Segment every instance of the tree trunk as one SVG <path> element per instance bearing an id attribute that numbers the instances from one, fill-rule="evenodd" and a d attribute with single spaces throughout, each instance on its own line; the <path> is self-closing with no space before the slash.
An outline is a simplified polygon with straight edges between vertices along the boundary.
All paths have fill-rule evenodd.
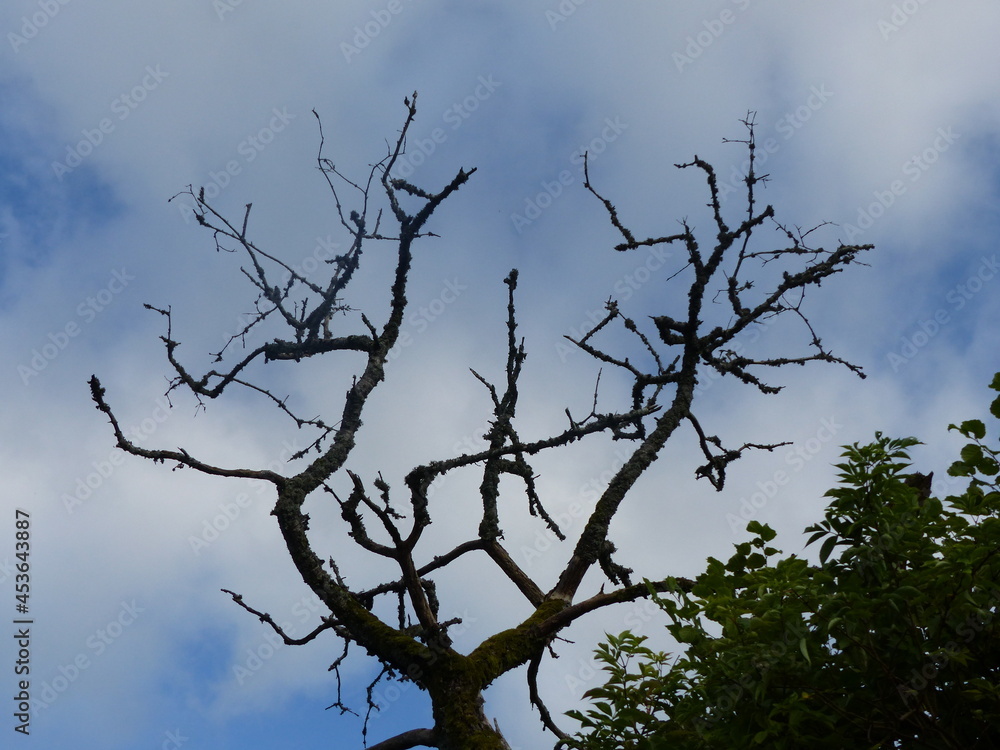
<path id="1" fill-rule="evenodd" d="M 483 710 L 484 700 L 479 689 L 462 684 L 465 680 L 455 680 L 450 687 L 432 693 L 432 700 L 434 723 L 437 734 L 439 750 L 511 750 L 510 746 L 499 732 L 488 720 Z"/>

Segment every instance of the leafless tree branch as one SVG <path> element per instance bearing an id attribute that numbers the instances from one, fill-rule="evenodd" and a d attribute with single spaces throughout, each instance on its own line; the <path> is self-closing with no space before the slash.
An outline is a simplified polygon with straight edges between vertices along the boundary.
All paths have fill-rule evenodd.
<path id="1" fill-rule="evenodd" d="M 439 747 L 436 740 L 436 735 L 432 729 L 413 729 L 395 736 L 395 737 L 380 742 L 375 745 L 369 746 L 368 750 L 404 750 L 415 747 Z"/>
<path id="2" fill-rule="evenodd" d="M 587 331 L 569 340 L 602 367 L 611 368 L 631 386 L 622 408 L 599 409 L 600 372 L 587 416 L 574 418 L 566 407 L 567 426 L 554 434 L 526 435 L 517 410 L 527 354 L 524 338 L 519 338 L 515 302 L 519 271 L 507 274 L 506 357 L 500 383 L 471 372 L 484 387 L 493 413 L 482 449 L 446 456 L 410 469 L 395 490 L 381 473 L 369 478 L 349 467 L 370 395 L 384 381 L 390 352 L 400 339 L 416 241 L 437 235 L 427 228 L 434 212 L 476 172 L 462 169 L 437 191 L 415 185 L 394 171 L 406 149 L 407 136 L 417 114 L 416 94 L 404 100 L 406 119 L 395 141 L 359 182 L 347 178 L 324 153 L 326 139 L 320 119 L 317 167 L 332 197 L 336 222 L 347 238 L 344 252 L 329 260 L 325 278 L 310 278 L 250 237 L 252 204 L 247 203 L 240 219 L 231 223 L 205 199 L 205 190 L 188 187 L 198 223 L 210 231 L 216 251 L 244 259 L 240 271 L 255 291 L 254 311 L 214 356 L 213 367 L 200 376 L 178 359 L 171 310 L 146 306 L 166 318 L 165 350 L 173 375 L 167 391 L 190 390 L 200 407 L 235 385 L 271 403 L 315 438 L 292 458 L 309 460 L 287 477 L 273 471 L 219 467 L 191 456 L 185 449 L 149 449 L 125 437 L 96 376 L 90 382 L 92 399 L 110 421 L 119 447 L 130 454 L 218 476 L 267 480 L 276 490 L 273 514 L 298 575 L 329 611 L 306 637 L 292 639 L 269 615 L 247 605 L 240 594 L 223 590 L 292 646 L 307 643 L 328 629 L 343 640 L 344 650 L 329 668 L 338 676 L 337 697 L 330 707 L 350 711 L 340 698 L 339 669 L 352 645 L 360 646 L 382 666 L 368 688 L 363 738 L 376 705 L 373 690 L 381 679 L 409 680 L 429 693 L 435 722 L 433 729 L 414 729 L 374 745 L 371 750 L 394 750 L 422 746 L 453 750 L 508 750 L 507 742 L 484 714 L 482 692 L 498 677 L 527 663 L 530 698 L 550 732 L 564 739 L 536 689 L 541 660 L 561 631 L 597 609 L 670 591 L 690 590 L 691 580 L 672 578 L 632 583 L 633 571 L 618 561 L 610 526 L 634 486 L 680 429 L 689 427 L 707 462 L 694 471 L 721 491 L 728 467 L 750 450 L 772 450 L 784 444 L 747 443 L 728 449 L 695 412 L 697 387 L 707 370 L 736 379 L 767 395 L 781 391 L 760 375 L 783 366 L 819 361 L 841 364 L 863 377 L 861 370 L 825 348 L 804 310 L 806 292 L 853 264 L 872 246 L 809 247 L 813 231 L 777 224 L 773 207 L 758 209 L 755 188 L 768 177 L 755 172 L 754 113 L 744 119 L 751 165 L 746 177 L 746 208 L 731 226 L 725 218 L 715 168 L 697 156 L 677 168 L 699 172 L 707 186 L 711 244 L 702 246 L 692 222 L 683 220 L 677 233 L 639 239 L 614 204 L 595 189 L 584 157 L 585 188 L 597 198 L 622 241 L 614 249 L 622 253 L 645 247 L 675 246 L 679 256 L 665 274 L 679 304 L 640 321 L 624 314 L 614 298 L 605 303 L 606 314 Z M 533 463 L 537 455 L 602 433 L 627 445 L 626 457 L 588 514 L 556 579 L 541 582 L 516 563 L 502 543 L 501 480 L 513 477 L 531 515 L 557 540 L 567 537 L 548 511 Z M 488 636 L 468 654 L 458 653 L 448 632 L 461 618 L 441 619 L 436 575 L 472 553 L 488 558 L 532 607 L 524 621 Z M 337 419 L 305 418 L 256 378 L 262 370 L 337 352 L 352 352 L 358 361 Z M 358 552 L 394 562 L 390 579 L 360 592 L 350 589 L 336 559 L 321 560 L 304 505 L 319 490 L 334 499 Z M 477 472 L 481 517 L 466 539 L 440 555 L 426 549 L 423 535 L 431 523 L 429 492 L 433 481 L 460 470 Z M 388 311 L 380 322 L 348 307 L 342 298 L 372 243 L 392 243 L 395 264 L 387 293 Z M 735 341 L 746 330 L 785 317 L 804 329 L 808 350 L 758 356 L 742 351 Z M 584 576 L 596 565 L 613 587 L 576 602 Z M 230 344 L 276 328 L 280 332 L 224 366 Z M 395 614 L 383 621 L 375 600 L 385 595 Z M 760 238 L 769 226 L 781 236 L 777 246 Z"/>

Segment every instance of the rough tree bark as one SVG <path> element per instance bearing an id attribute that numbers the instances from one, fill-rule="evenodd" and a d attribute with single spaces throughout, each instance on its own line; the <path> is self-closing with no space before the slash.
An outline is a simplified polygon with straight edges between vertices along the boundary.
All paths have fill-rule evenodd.
<path id="1" fill-rule="evenodd" d="M 256 347 L 229 368 L 195 376 L 177 359 L 170 311 L 146 306 L 166 317 L 165 354 L 175 373 L 168 390 L 186 388 L 203 404 L 235 386 L 249 388 L 317 437 L 293 459 L 311 459 L 296 473 L 214 466 L 181 450 L 161 450 L 135 445 L 125 437 L 96 376 L 91 379 L 92 398 L 110 421 L 121 450 L 158 462 L 168 461 L 209 474 L 263 480 L 275 488 L 273 513 L 300 577 L 329 610 L 307 637 L 292 639 L 271 618 L 228 590 L 234 601 L 274 630 L 288 644 L 305 644 L 328 630 L 344 641 L 344 652 L 331 668 L 336 669 L 354 644 L 379 661 L 384 675 L 414 682 L 430 696 L 435 726 L 409 731 L 371 746 L 380 750 L 427 746 L 447 750 L 507 750 L 506 740 L 485 715 L 483 693 L 498 677 L 526 663 L 531 699 L 547 729 L 564 738 L 537 692 L 539 663 L 557 634 L 580 617 L 601 608 L 691 584 L 687 580 L 656 575 L 654 583 L 633 583 L 630 570 L 616 562 L 608 528 L 634 485 L 679 428 L 690 426 L 706 461 L 695 472 L 722 490 L 728 465 L 749 449 L 773 450 L 777 445 L 746 444 L 730 449 L 705 429 L 693 410 L 698 381 L 708 367 L 770 394 L 781 390 L 760 380 L 759 369 L 817 361 L 842 363 L 863 377 L 859 369 L 826 351 L 800 308 L 805 291 L 851 264 L 871 245 L 810 248 L 802 231 L 792 232 L 775 221 L 772 207 L 757 211 L 754 188 L 766 178 L 755 173 L 753 116 L 745 120 L 751 169 L 746 176 L 746 212 L 734 227 L 724 220 L 715 169 L 697 157 L 678 168 L 700 170 L 708 187 L 715 245 L 704 251 L 686 221 L 677 234 L 639 240 L 624 226 L 614 205 L 595 191 L 585 164 L 585 186 L 601 202 L 624 241 L 614 249 L 622 252 L 659 245 L 679 245 L 684 259 L 670 283 L 686 285 L 686 309 L 652 318 L 656 330 L 647 332 L 609 299 L 606 316 L 574 344 L 599 362 L 625 372 L 632 382 L 631 402 L 615 413 L 597 413 L 596 403 L 582 420 L 570 416 L 559 434 L 525 439 L 514 426 L 525 349 L 516 332 L 515 299 L 518 270 L 507 275 L 506 381 L 500 388 L 474 372 L 492 400 L 493 415 L 484 450 L 447 457 L 413 468 L 403 479 L 404 491 L 393 490 L 381 476 L 367 480 L 348 468 L 370 394 L 384 381 L 389 352 L 397 342 L 407 306 L 406 294 L 416 240 L 433 235 L 425 228 L 434 211 L 476 172 L 461 170 L 438 192 L 430 192 L 392 175 L 417 111 L 416 94 L 405 100 L 408 115 L 396 141 L 360 185 L 350 181 L 325 156 L 321 123 L 318 166 L 331 192 L 342 227 L 352 239 L 349 250 L 331 261 L 329 277 L 320 285 L 253 243 L 248 234 L 250 203 L 240 221 L 231 223 L 190 187 L 198 222 L 212 232 L 217 248 L 244 252 L 249 266 L 241 269 L 258 291 L 255 317 L 230 343 L 266 321 L 279 320 L 290 333 Z M 533 581 L 503 547 L 498 510 L 500 477 L 508 474 L 522 481 L 530 512 L 562 539 L 566 537 L 546 511 L 535 484 L 532 456 L 602 432 L 631 445 L 630 453 L 596 503 L 557 580 Z M 433 574 L 469 554 L 487 555 L 534 610 L 522 623 L 492 635 L 466 655 L 455 650 L 448 630 L 460 620 L 441 621 Z M 292 363 L 333 352 L 353 352 L 364 360 L 346 394 L 339 422 L 297 417 L 283 399 L 242 376 L 250 363 Z M 337 502 L 353 542 L 366 553 L 393 561 L 399 576 L 367 591 L 351 589 L 342 577 L 335 559 L 325 564 L 309 540 L 306 505 L 323 491 Z M 476 466 L 481 473 L 482 520 L 468 540 L 450 550 L 426 550 L 419 543 L 431 519 L 427 497 L 431 483 L 449 472 Z M 341 296 L 359 267 L 363 249 L 375 241 L 395 243 L 396 264 L 386 319 L 380 325 L 344 307 Z M 733 347 L 735 338 L 749 327 L 786 314 L 800 318 L 810 340 L 805 354 L 755 359 Z M 655 367 L 644 371 L 625 355 L 604 351 L 594 341 L 618 326 Z M 581 581 L 596 564 L 614 588 L 577 601 Z M 766 224 L 776 226 L 782 244 L 762 250 L 751 248 L 751 235 Z M 771 262 L 783 271 L 766 292 L 757 290 L 753 273 Z M 399 621 L 387 623 L 372 611 L 379 597 L 396 597 Z M 726 323 L 712 325 L 709 304 L 723 298 Z M 353 210 L 342 205 L 343 184 L 352 191 Z M 355 327 L 352 333 L 333 334 L 343 318 Z M 370 534 L 366 522 L 374 519 L 382 527 L 379 535 Z M 381 192 L 389 214 L 373 207 Z M 409 504 L 408 519 L 394 508 Z M 223 362 L 228 344 L 215 358 Z"/>

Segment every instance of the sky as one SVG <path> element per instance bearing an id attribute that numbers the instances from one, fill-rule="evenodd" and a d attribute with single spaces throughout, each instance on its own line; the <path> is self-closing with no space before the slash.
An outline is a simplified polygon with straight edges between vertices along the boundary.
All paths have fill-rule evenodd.
<path id="1" fill-rule="evenodd" d="M 17 696 L 16 513 L 30 517 L 30 733 L 4 746 L 100 748 L 361 748 L 361 719 L 332 709 L 338 687 L 329 667 L 342 648 L 332 637 L 300 647 L 275 646 L 265 626 L 220 591 L 230 588 L 300 638 L 318 624 L 323 609 L 297 577 L 269 513 L 274 498 L 253 482 L 205 477 L 123 455 L 89 396 L 88 378 L 97 373 L 123 426 L 146 448 L 182 448 L 214 464 L 291 471 L 287 458 L 311 439 L 254 394 L 235 392 L 200 411 L 190 395 L 164 396 L 170 371 L 161 340 L 165 320 L 142 306 L 171 307 L 179 357 L 198 372 L 245 322 L 255 297 L 236 256 L 218 252 L 179 194 L 194 185 L 232 219 L 251 201 L 253 240 L 311 276 L 348 241 L 316 163 L 321 117 L 327 155 L 344 174 L 361 181 L 406 119 L 403 98 L 419 91 L 403 176 L 437 190 L 464 167 L 478 172 L 438 209 L 416 250 L 405 346 L 400 346 L 368 411 L 352 466 L 368 483 L 380 473 L 396 488 L 409 468 L 482 443 L 490 397 L 468 368 L 497 381 L 504 371 L 507 272 L 519 268 L 518 319 L 527 350 L 519 407 L 521 436 L 543 437 L 590 409 L 599 365 L 565 343 L 593 322 L 609 296 L 645 325 L 686 291 L 667 279 L 681 267 L 678 257 L 612 250 L 619 239 L 598 201 L 584 189 L 580 153 L 589 151 L 591 179 L 639 237 L 672 234 L 686 217 L 707 245 L 713 241 L 702 176 L 673 166 L 699 155 L 736 189 L 746 157 L 742 120 L 755 111 L 759 165 L 771 178 L 759 195 L 787 226 L 815 227 L 814 245 L 873 243 L 863 262 L 810 291 L 805 309 L 827 348 L 865 369 L 863 381 L 841 366 L 817 364 L 769 374 L 782 393 L 770 397 L 723 380 L 706 380 L 694 408 L 726 443 L 791 441 L 789 446 L 736 463 L 721 494 L 692 476 L 699 457 L 690 431 L 678 433 L 611 527 L 622 561 L 648 577 L 698 574 L 707 556 L 727 557 L 752 519 L 773 525 L 783 551 L 804 555 L 802 529 L 820 517 L 842 445 L 871 441 L 876 431 L 924 440 L 912 455 L 942 496 L 957 490 L 945 474 L 961 443 L 946 425 L 984 415 L 997 358 L 1000 101 L 999 5 L 983 0 L 809 3 L 727 2 L 320 2 L 7 0 L 0 9 L 0 384 L 2 499 L 3 695 Z M 600 679 L 590 656 L 602 633 L 633 629 L 669 651 L 661 614 L 642 602 L 583 619 L 542 667 L 539 687 L 558 723 Z M 622 461 L 621 447 L 596 439 L 538 461 L 539 490 L 573 541 L 588 507 Z M 477 559 L 441 576 L 442 612 L 464 618 L 455 642 L 465 650 L 528 614 L 516 591 Z M 271 369 L 270 381 L 303 414 L 337 415 L 357 362 L 346 357 Z M 511 485 L 501 508 L 507 549 L 548 590 L 572 548 L 548 538 Z M 476 533 L 475 478 L 470 473 L 436 486 L 425 560 Z M 523 669 L 500 678 L 487 692 L 487 709 L 516 749 L 552 747 L 527 699 Z M 336 508 L 320 497 L 310 499 L 313 545 L 361 585 L 376 583 L 383 571 L 353 549 Z M 428 706 L 412 684 L 381 684 L 376 695 L 385 708 L 369 725 L 369 743 L 430 722 Z M 371 250 L 347 301 L 384 320 L 391 246 Z M 341 668 L 343 701 L 361 712 L 374 664 L 354 653 Z M 745 343 L 761 353 L 796 352 L 802 331 L 764 330 Z M 623 381 L 604 371 L 600 405 L 613 409 Z M 745 207 L 733 189 L 722 206 L 736 221 Z M 15 733 L 16 697 L 3 712 L 3 735 Z M 583 594 L 603 583 L 592 571 Z M 782 239 L 768 226 L 760 242 Z"/>

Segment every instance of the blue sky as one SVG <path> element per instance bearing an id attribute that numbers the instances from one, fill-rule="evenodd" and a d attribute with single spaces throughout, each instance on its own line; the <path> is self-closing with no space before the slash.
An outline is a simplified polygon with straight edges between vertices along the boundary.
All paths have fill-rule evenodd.
<path id="1" fill-rule="evenodd" d="M 589 407 L 598 367 L 563 343 L 615 296 L 638 319 L 678 303 L 671 258 L 612 251 L 619 239 L 583 183 L 578 153 L 590 149 L 592 179 L 638 236 L 671 234 L 681 218 L 708 227 L 702 177 L 672 167 L 698 154 L 732 182 L 745 158 L 740 121 L 752 109 L 770 183 L 757 199 L 773 204 L 781 221 L 806 228 L 830 220 L 814 237 L 827 248 L 840 241 L 876 244 L 867 261 L 810 293 L 807 308 L 826 345 L 867 370 L 864 382 L 837 366 L 814 366 L 774 375 L 785 391 L 769 399 L 724 381 L 708 381 L 701 394 L 703 420 L 728 443 L 792 440 L 789 450 L 749 458 L 733 468 L 723 494 L 693 480 L 697 451 L 688 434 L 671 445 L 612 528 L 624 562 L 651 577 L 693 574 L 744 536 L 746 503 L 781 471 L 790 478 L 750 514 L 778 529 L 786 552 L 801 550 L 801 529 L 819 516 L 842 444 L 870 440 L 876 430 L 925 439 L 914 457 L 941 480 L 958 444 L 945 426 L 984 413 L 987 383 L 998 366 L 998 182 L 997 3 L 981 0 L 781 4 L 747 0 L 702 3 L 364 2 L 275 4 L 182 0 L 163 5 L 10 0 L 0 10 L 0 311 L 3 504 L 0 592 L 13 601 L 13 508 L 29 510 L 32 520 L 32 691 L 55 698 L 34 713 L 25 746 L 97 748 L 361 748 L 360 721 L 325 708 L 337 697 L 328 667 L 341 651 L 333 639 L 274 649 L 263 626 L 219 591 L 231 588 L 302 636 L 318 623 L 319 610 L 294 573 L 269 512 L 272 498 L 254 487 L 121 458 L 107 424 L 89 401 L 87 379 L 96 372 L 121 420 L 149 447 L 182 447 L 221 465 L 278 466 L 305 437 L 249 394 L 234 394 L 201 412 L 183 395 L 166 408 L 162 320 L 141 305 L 171 306 L 183 358 L 201 370 L 241 323 L 254 298 L 233 257 L 218 253 L 173 195 L 199 185 L 233 218 L 252 200 L 254 240 L 309 272 L 345 241 L 315 162 L 319 139 L 313 108 L 322 116 L 328 158 L 359 180 L 404 121 L 403 96 L 420 91 L 410 144 L 411 181 L 435 189 L 462 167 L 479 170 L 436 214 L 411 279 L 410 345 L 401 348 L 367 417 L 354 470 L 398 485 L 407 469 L 479 439 L 489 415 L 487 395 L 467 369 L 495 378 L 502 372 L 507 272 L 520 268 L 519 320 L 528 348 L 521 402 L 522 434 L 541 436 Z M 633 628 L 670 649 L 657 613 L 638 603 L 579 623 L 540 679 L 555 715 L 574 707 L 596 680 L 589 654 L 602 632 Z M 441 577 L 442 607 L 467 623 L 457 642 L 466 649 L 527 614 L 514 592 L 477 560 Z M 538 464 L 546 505 L 578 532 L 582 508 L 621 461 L 613 445 L 594 440 Z M 275 370 L 272 381 L 306 413 L 335 414 L 352 370 L 347 359 Z M 504 510 L 507 546 L 547 590 L 570 548 L 550 543 L 513 495 Z M 518 671 L 489 689 L 487 709 L 517 748 L 549 747 Z M 475 532 L 474 477 L 457 477 L 441 486 L 427 557 Z M 316 549 L 338 554 L 358 582 L 377 582 L 381 571 L 350 549 L 338 513 L 317 498 L 311 510 Z M 370 729 L 371 742 L 428 722 L 427 707 L 413 688 L 385 693 L 387 708 Z M 385 313 L 386 255 L 372 250 L 348 302 L 377 316 Z M 373 665 L 355 655 L 342 668 L 344 699 L 360 709 Z M 796 334 L 781 328 L 747 342 L 761 352 L 787 351 Z M 622 383 L 606 371 L 601 384 L 609 404 Z M 735 192 L 723 204 L 732 217 L 743 209 Z M 0 653 L 6 666 L 15 659 L 8 636 Z M 16 686 L 5 665 L 5 695 Z"/>

